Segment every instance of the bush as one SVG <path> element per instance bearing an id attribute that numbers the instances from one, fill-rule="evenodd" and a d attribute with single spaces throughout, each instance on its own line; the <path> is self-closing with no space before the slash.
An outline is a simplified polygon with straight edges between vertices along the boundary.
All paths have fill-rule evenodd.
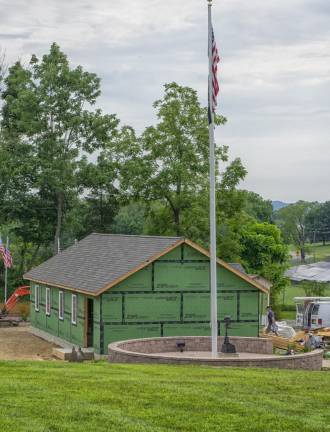
<path id="1" fill-rule="evenodd" d="M 281 311 L 294 311 L 295 313 L 296 309 L 296 306 L 294 305 L 282 305 L 281 307 Z"/>
<path id="2" fill-rule="evenodd" d="M 19 311 L 20 317 L 21 317 L 23 321 L 27 321 L 27 320 L 29 316 L 30 310 L 29 304 L 25 303 L 23 303 L 19 305 Z"/>

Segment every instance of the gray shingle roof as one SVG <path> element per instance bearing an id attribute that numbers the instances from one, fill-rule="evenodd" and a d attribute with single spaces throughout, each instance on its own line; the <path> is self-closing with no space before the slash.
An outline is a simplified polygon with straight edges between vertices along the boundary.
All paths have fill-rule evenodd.
<path id="1" fill-rule="evenodd" d="M 156 255 L 169 248 L 183 238 L 177 237 L 167 237 L 145 236 L 98 234 L 94 233 L 33 269 L 24 275 L 25 279 L 43 282 L 50 285 L 61 286 L 91 293 L 95 293 L 146 262 Z"/>
<path id="2" fill-rule="evenodd" d="M 246 274 L 246 272 L 243 266 L 239 263 L 229 263 L 230 266 L 235 269 L 244 274 Z"/>

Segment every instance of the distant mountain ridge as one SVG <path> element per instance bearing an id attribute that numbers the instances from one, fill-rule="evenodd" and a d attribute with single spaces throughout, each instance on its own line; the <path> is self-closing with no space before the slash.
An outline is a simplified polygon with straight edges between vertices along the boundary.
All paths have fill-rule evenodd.
<path id="1" fill-rule="evenodd" d="M 287 203 L 280 201 L 272 201 L 273 211 L 275 211 L 285 207 L 289 205 L 291 203 Z"/>

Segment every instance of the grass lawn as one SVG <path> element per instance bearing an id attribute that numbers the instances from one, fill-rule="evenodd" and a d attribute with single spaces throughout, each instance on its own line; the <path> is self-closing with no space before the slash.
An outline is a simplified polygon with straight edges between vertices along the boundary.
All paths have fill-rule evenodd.
<path id="1" fill-rule="evenodd" d="M 296 312 L 294 311 L 282 310 L 280 314 L 280 320 L 295 320 L 296 318 Z"/>
<path id="2" fill-rule="evenodd" d="M 329 257 L 330 255 L 330 245 L 328 244 L 324 245 L 321 243 L 317 243 L 315 246 L 315 253 L 316 261 L 320 261 L 325 259 Z M 310 255 L 314 256 L 314 247 L 312 244 L 311 247 Z"/>
<path id="3" fill-rule="evenodd" d="M 69 364 L 57 362 L 0 362 L 1 384 L 0 432 L 62 432 L 69 431 L 96 432 L 100 431 L 131 432 L 185 431 L 190 432 L 217 431 L 249 431 L 253 432 L 298 431 L 330 431 L 330 372 L 319 372 L 240 369 L 224 369 L 204 367 L 191 367 L 146 365 L 111 365 L 105 362 L 85 364 Z"/>
<path id="4" fill-rule="evenodd" d="M 307 244 L 308 250 L 307 254 L 309 257 L 308 262 L 314 262 L 314 253 L 315 255 L 315 259 L 316 261 L 320 261 L 325 260 L 330 257 L 330 244 L 323 245 L 323 243 L 316 243 L 315 245 L 311 244 Z M 290 245 L 289 247 L 290 251 L 291 251 L 295 253 L 296 249 L 294 245 Z M 295 263 L 294 265 L 300 265 L 301 263 L 299 259 Z"/>

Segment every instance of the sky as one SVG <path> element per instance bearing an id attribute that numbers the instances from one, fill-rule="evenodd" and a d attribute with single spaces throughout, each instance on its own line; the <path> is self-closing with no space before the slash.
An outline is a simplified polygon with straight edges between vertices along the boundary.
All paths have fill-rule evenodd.
<path id="1" fill-rule="evenodd" d="M 247 179 L 239 186 L 258 193 L 268 199 L 292 202 L 299 200 L 321 201 L 330 200 L 330 25 L 330 0 L 213 0 L 213 25 L 221 60 L 219 78 L 221 89 L 218 112 L 228 119 L 227 125 L 216 129 L 216 144 L 229 146 L 231 158 L 240 157 L 248 172 Z M 95 72 L 101 79 L 101 96 L 97 105 L 108 113 L 117 113 L 123 123 L 134 126 L 139 132 L 156 121 L 152 103 L 163 95 L 163 84 L 174 81 L 197 90 L 201 102 L 206 106 L 208 64 L 207 55 L 207 0 L 30 0 L 0 0 L 0 48 L 6 52 L 7 62 L 11 63 L 19 59 L 27 63 L 32 53 L 40 57 L 48 51 L 51 43 L 56 41 L 68 56 L 73 66 L 80 64 L 89 72 Z"/>

